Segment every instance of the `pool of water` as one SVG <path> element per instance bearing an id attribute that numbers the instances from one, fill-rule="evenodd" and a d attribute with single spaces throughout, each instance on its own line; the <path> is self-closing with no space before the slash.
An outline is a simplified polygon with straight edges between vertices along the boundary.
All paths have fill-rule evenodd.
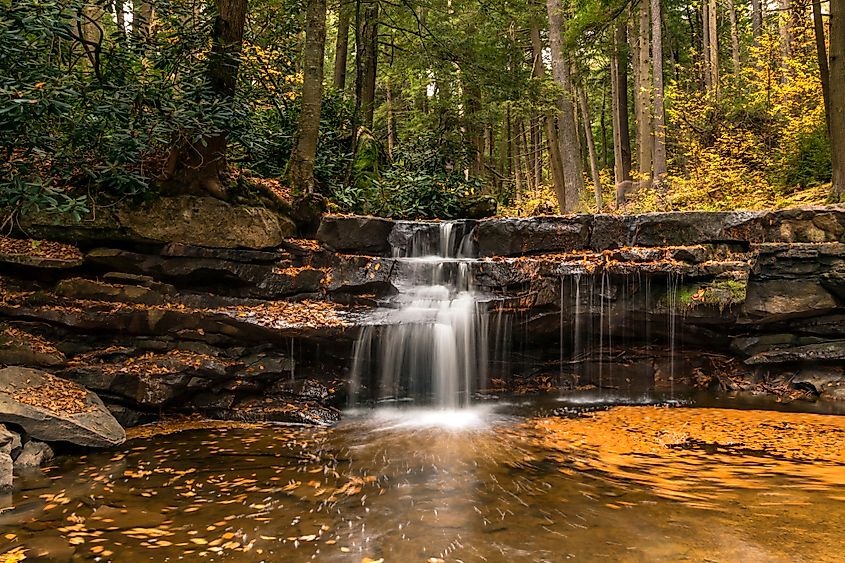
<path id="1" fill-rule="evenodd" d="M 460 410 L 389 409 L 352 411 L 334 428 L 248 425 L 190 421 L 135 430 L 123 447 L 82 457 L 62 457 L 49 469 L 21 476 L 12 495 L 0 500 L 0 552 L 59 560 L 175 561 L 196 559 L 254 561 L 552 561 L 575 560 L 648 561 L 841 561 L 845 546 L 845 416 L 764 410 L 757 404 L 698 406 L 701 402 L 662 404 L 647 400 L 580 395 L 543 400 L 502 401 Z"/>

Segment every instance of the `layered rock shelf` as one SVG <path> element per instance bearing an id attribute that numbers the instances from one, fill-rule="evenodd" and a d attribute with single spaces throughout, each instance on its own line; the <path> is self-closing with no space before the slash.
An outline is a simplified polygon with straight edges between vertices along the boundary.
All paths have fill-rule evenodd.
<path id="1" fill-rule="evenodd" d="M 438 222 L 409 222 L 369 217 L 325 216 L 314 239 L 291 237 L 293 230 L 263 208 L 233 208 L 191 197 L 155 203 L 157 221 L 139 225 L 127 211 L 59 227 L 42 218 L 29 218 L 27 233 L 54 240 L 0 239 L 0 366 L 35 368 L 95 392 L 123 426 L 130 426 L 176 412 L 234 419 L 310 423 L 334 423 L 343 407 L 353 345 L 362 325 L 379 328 L 379 311 L 414 272 L 402 257 L 412 245 L 432 244 Z M 585 215 L 455 221 L 454 226 L 478 258 L 466 262 L 475 285 L 483 294 L 491 332 L 491 389 L 514 391 L 590 385 L 652 389 L 680 386 L 796 390 L 804 398 L 845 399 L 845 208 L 827 207 L 765 212 L 707 213 L 664 213 L 635 216 Z M 38 438 L 6 415 L 0 419 L 36 442 Z"/>

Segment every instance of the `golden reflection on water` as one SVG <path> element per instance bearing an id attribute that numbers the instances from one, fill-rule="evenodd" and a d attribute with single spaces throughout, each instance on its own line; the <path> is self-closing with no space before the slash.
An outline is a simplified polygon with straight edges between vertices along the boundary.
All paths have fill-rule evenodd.
<path id="1" fill-rule="evenodd" d="M 487 411 L 450 422 L 440 410 L 412 418 L 409 412 L 352 414 L 336 428 L 308 428 L 187 421 L 139 428 L 122 448 L 77 458 L 62 458 L 48 471 L 23 477 L 9 507 L 0 506 L 0 562 L 13 553 L 67 560 L 162 561 L 166 560 L 261 561 L 467 561 L 839 561 L 845 548 L 845 417 L 738 410 L 638 407 L 620 407 L 575 418 L 518 418 Z"/>
<path id="2" fill-rule="evenodd" d="M 747 410 L 707 409 L 675 409 L 660 407 L 619 407 L 578 418 L 544 418 L 529 423 L 537 430 L 536 445 L 549 452 L 549 457 L 561 463 L 561 473 L 600 472 L 603 477 L 634 482 L 649 487 L 654 494 L 700 508 L 717 509 L 722 508 L 727 497 L 735 497 L 738 490 L 770 490 L 773 478 L 788 479 L 790 487 L 811 491 L 827 491 L 832 499 L 845 501 L 842 488 L 845 484 L 845 417 L 824 415 Z M 771 502 L 782 506 L 783 500 Z"/>

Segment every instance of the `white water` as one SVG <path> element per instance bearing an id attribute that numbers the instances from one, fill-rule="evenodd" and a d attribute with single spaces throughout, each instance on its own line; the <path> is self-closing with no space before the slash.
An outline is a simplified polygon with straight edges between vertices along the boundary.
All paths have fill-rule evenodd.
<path id="1" fill-rule="evenodd" d="M 459 239 L 461 223 L 443 222 L 438 225 L 435 236 L 421 231 L 407 248 L 407 256 L 395 256 L 404 281 L 398 284 L 399 293 L 389 305 L 394 308 L 387 314 L 384 325 L 364 327 L 354 349 L 354 359 L 351 377 L 351 401 L 353 405 L 369 400 L 377 402 L 407 400 L 419 404 L 433 405 L 441 409 L 453 409 L 467 406 L 474 391 L 485 385 L 488 360 L 488 324 L 485 304 L 480 302 L 473 285 L 470 265 L 473 261 L 470 236 L 465 231 Z"/>

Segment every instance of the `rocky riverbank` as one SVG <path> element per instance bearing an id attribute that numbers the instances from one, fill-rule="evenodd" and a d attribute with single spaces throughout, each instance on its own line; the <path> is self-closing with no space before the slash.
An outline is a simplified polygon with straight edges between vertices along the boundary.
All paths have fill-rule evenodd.
<path id="1" fill-rule="evenodd" d="M 197 414 L 233 420 L 330 424 L 338 419 L 345 397 L 353 344 L 363 324 L 381 330 L 376 312 L 413 272 L 401 258 L 412 245 L 433 245 L 437 223 L 326 215 L 314 238 L 295 238 L 296 225 L 264 209 L 235 207 L 211 199 L 184 197 L 157 201 L 147 215 L 122 211 L 74 221 L 29 217 L 14 238 L 0 238 L 0 367 L 37 369 L 49 381 L 72 382 L 79 390 L 93 392 L 121 425 L 131 426 L 170 414 Z M 478 259 L 467 262 L 470 274 L 485 298 L 491 336 L 490 392 L 527 392 L 596 386 L 644 391 L 697 387 L 782 393 L 786 399 L 843 400 L 845 389 L 845 209 L 836 207 L 760 212 L 574 216 L 456 221 L 454 227 Z M 63 444 L 74 440 L 36 434 L 2 408 L 0 420 L 24 440 L 0 439 L 0 472 L 31 443 Z M 5 395 L 20 404 L 20 392 Z"/>

